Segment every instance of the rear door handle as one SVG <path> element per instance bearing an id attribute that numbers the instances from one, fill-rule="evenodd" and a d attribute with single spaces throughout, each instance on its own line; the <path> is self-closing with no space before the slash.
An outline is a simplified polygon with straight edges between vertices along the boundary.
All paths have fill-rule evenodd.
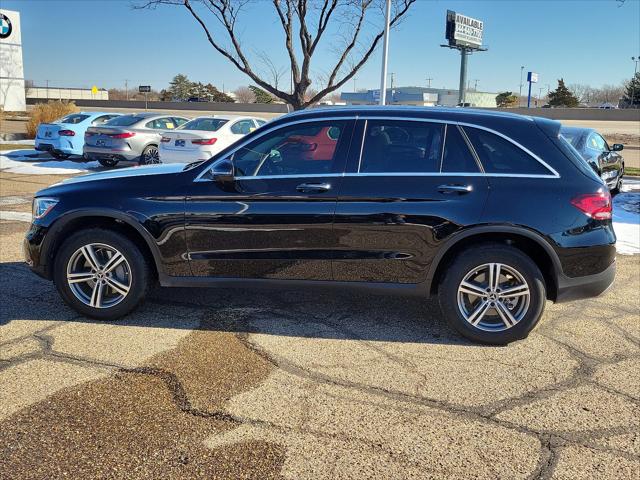
<path id="1" fill-rule="evenodd" d="M 331 189 L 331 184 L 327 183 L 304 183 L 297 186 L 296 190 L 303 193 L 316 193 L 323 192 L 327 191 Z"/>
<path id="2" fill-rule="evenodd" d="M 438 192 L 445 194 L 451 194 L 455 193 L 460 195 L 470 193 L 474 188 L 470 185 L 448 184 L 438 186 Z"/>

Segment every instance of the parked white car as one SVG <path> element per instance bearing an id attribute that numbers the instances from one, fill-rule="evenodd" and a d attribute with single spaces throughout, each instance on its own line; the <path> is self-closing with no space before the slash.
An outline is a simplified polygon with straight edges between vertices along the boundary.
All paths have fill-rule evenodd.
<path id="1" fill-rule="evenodd" d="M 206 160 L 260 126 L 266 123 L 264 119 L 252 117 L 228 115 L 217 115 L 195 118 L 175 130 L 164 132 L 160 143 L 159 158 L 161 163 L 188 163 L 200 160 Z"/>

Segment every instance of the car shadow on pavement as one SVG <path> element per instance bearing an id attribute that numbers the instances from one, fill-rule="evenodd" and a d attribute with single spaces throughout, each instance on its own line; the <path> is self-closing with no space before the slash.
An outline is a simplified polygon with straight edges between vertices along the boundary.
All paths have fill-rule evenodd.
<path id="1" fill-rule="evenodd" d="M 239 334 L 256 334 L 325 339 L 444 344 L 475 346 L 448 327 L 442 318 L 436 299 L 424 300 L 413 297 L 374 295 L 351 291 L 315 290 L 306 288 L 283 290 L 250 290 L 239 288 L 155 288 L 142 306 L 127 316 L 110 323 L 84 317 L 65 305 L 52 283 L 36 276 L 21 262 L 0 263 L 0 283 L 4 286 L 0 290 L 0 334 L 3 326 L 13 321 L 94 323 L 102 325 L 106 323 L 114 326 L 205 330 L 231 332 Z"/>

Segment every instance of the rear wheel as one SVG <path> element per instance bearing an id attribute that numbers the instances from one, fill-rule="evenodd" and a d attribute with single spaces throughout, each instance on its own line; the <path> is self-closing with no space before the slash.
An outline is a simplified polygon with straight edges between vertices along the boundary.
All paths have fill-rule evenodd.
<path id="1" fill-rule="evenodd" d="M 118 160 L 107 158 L 100 158 L 99 157 L 98 162 L 105 167 L 111 168 L 115 167 L 118 163 Z"/>
<path id="2" fill-rule="evenodd" d="M 544 309 L 546 298 L 544 279 L 536 264 L 523 252 L 513 247 L 496 244 L 491 244 L 468 249 L 457 256 L 450 266 L 439 288 L 439 301 L 443 312 L 449 324 L 464 336 L 474 341 L 492 344 L 506 344 L 526 337 L 540 319 Z"/>
<path id="3" fill-rule="evenodd" d="M 140 165 L 158 164 L 161 163 L 159 156 L 159 151 L 157 145 L 149 145 L 144 149 L 139 162 Z"/>
<path id="4" fill-rule="evenodd" d="M 68 159 L 71 155 L 56 151 L 50 151 L 50 153 L 54 158 L 62 160 L 63 159 Z"/>
<path id="5" fill-rule="evenodd" d="M 60 294 L 67 304 L 83 315 L 104 320 L 112 320 L 127 314 L 133 310 L 143 301 L 152 278 L 149 265 L 138 247 L 126 237 L 113 231 L 101 229 L 90 229 L 73 234 L 60 248 L 54 261 L 54 282 Z"/>

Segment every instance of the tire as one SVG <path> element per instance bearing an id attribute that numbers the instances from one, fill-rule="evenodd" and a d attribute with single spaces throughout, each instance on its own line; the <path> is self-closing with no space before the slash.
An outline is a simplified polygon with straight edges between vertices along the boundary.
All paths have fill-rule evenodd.
<path id="1" fill-rule="evenodd" d="M 469 248 L 458 255 L 448 267 L 445 276 L 439 286 L 438 296 L 441 309 L 449 325 L 465 337 L 475 342 L 502 345 L 525 338 L 541 318 L 546 302 L 546 290 L 543 276 L 536 264 L 524 253 L 516 248 L 500 244 L 493 243 Z M 495 278 L 496 264 L 500 265 L 499 280 L 492 291 L 488 291 L 491 266 Z M 503 297 L 508 289 L 511 293 Z M 462 281 L 468 282 L 463 286 Z M 479 308 L 484 305 L 486 309 Z"/>
<path id="2" fill-rule="evenodd" d="M 140 158 L 139 163 L 141 165 L 146 165 L 157 164 L 162 163 L 159 158 L 159 153 L 158 146 L 153 144 L 147 146 L 143 151 Z"/>
<path id="3" fill-rule="evenodd" d="M 611 195 L 614 196 L 620 193 L 621 189 L 622 189 L 623 181 L 624 170 L 623 168 L 616 183 L 616 185 L 611 191 Z"/>
<path id="4" fill-rule="evenodd" d="M 116 166 L 117 165 L 119 161 L 114 159 L 106 158 L 99 158 L 98 161 L 101 165 L 108 168 L 112 168 Z"/>
<path id="5" fill-rule="evenodd" d="M 63 152 L 50 151 L 50 154 L 55 158 L 61 160 L 67 159 L 72 155 L 68 154 L 62 153 Z"/>
<path id="6" fill-rule="evenodd" d="M 151 285 L 153 279 L 150 266 L 139 248 L 132 241 L 122 234 L 110 230 L 94 228 L 81 231 L 73 235 L 64 242 L 58 251 L 54 260 L 54 282 L 65 303 L 83 315 L 100 320 L 114 320 L 131 312 L 142 303 Z M 89 259 L 92 255 L 102 269 L 110 267 L 108 262 L 116 258 L 116 253 L 120 253 L 124 258 L 107 274 L 98 268 L 96 274 L 92 273 Z M 68 274 L 73 275 L 77 281 L 71 284 L 68 280 Z M 102 278 L 102 286 L 97 284 L 96 279 Z M 91 253 L 86 250 L 86 246 L 92 246 Z M 120 291 L 115 290 L 112 285 L 116 286 Z"/>

